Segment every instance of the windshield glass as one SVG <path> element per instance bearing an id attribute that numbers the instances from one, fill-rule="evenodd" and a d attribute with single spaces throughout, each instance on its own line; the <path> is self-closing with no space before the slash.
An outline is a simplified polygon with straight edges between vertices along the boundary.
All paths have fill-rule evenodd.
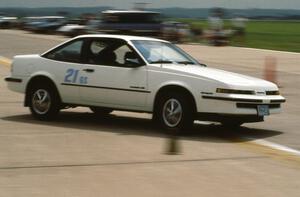
<path id="1" fill-rule="evenodd" d="M 133 40 L 132 42 L 134 45 L 139 51 L 147 61 L 149 63 L 166 64 L 170 63 L 175 64 L 182 64 L 186 65 L 189 64 L 200 65 L 197 61 L 183 51 L 175 45 L 174 45 L 170 43 L 157 41 L 139 40 Z"/>

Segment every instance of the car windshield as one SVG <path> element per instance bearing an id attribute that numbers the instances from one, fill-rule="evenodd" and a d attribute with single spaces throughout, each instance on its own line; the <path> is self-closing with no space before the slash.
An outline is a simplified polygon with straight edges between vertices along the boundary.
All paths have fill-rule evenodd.
<path id="1" fill-rule="evenodd" d="M 149 63 L 156 64 L 180 64 L 185 65 L 189 64 L 198 65 L 202 65 L 182 50 L 175 45 L 171 44 L 172 43 L 158 41 L 138 40 L 133 40 L 132 42 L 137 49 L 143 56 L 147 61 Z"/>

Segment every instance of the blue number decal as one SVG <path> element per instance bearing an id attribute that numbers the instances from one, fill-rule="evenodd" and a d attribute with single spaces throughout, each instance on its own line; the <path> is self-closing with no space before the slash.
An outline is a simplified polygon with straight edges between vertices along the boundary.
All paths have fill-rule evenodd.
<path id="1" fill-rule="evenodd" d="M 88 77 L 83 76 L 79 76 L 79 77 L 78 79 L 79 70 L 73 69 L 67 69 L 66 74 L 64 80 L 64 82 L 73 83 L 77 83 L 75 82 L 82 84 L 87 84 L 88 82 Z"/>
<path id="2" fill-rule="evenodd" d="M 71 78 L 74 72 L 74 69 L 68 69 L 66 72 L 65 79 L 64 77 L 64 82 L 71 82 L 70 76 Z"/>
<path id="3" fill-rule="evenodd" d="M 73 83 L 75 83 L 76 82 L 79 70 L 74 70 L 74 72 Z"/>
<path id="4" fill-rule="evenodd" d="M 80 84 L 87 84 L 87 81 L 88 77 L 81 76 L 80 79 Z"/>

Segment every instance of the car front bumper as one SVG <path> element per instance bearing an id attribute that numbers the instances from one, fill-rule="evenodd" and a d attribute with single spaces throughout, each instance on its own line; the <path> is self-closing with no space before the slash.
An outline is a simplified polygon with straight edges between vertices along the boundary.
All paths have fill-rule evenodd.
<path id="1" fill-rule="evenodd" d="M 16 92 L 24 93 L 25 85 L 24 80 L 20 77 L 14 77 L 8 76 L 10 77 L 5 77 L 4 79 L 7 83 L 8 90 L 9 89 L 13 91 Z"/>
<path id="2" fill-rule="evenodd" d="M 197 111 L 200 113 L 224 114 L 233 115 L 251 115 L 258 116 L 258 105 L 267 105 L 269 109 L 269 114 L 281 113 L 281 104 L 285 102 L 285 98 L 279 95 L 266 96 L 254 95 L 230 95 L 224 96 L 206 95 L 202 95 L 201 99 L 197 106 Z"/>

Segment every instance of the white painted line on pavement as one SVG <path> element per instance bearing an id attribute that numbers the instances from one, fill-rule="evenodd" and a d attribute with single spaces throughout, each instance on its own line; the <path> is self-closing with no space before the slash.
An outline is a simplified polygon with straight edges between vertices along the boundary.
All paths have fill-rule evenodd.
<path id="1" fill-rule="evenodd" d="M 261 145 L 267 147 L 277 150 L 282 151 L 293 154 L 294 155 L 300 156 L 300 151 L 291 148 L 286 146 L 275 143 L 268 141 L 260 139 L 248 138 L 246 139 L 252 140 L 251 142 L 255 144 Z"/>
<path id="2" fill-rule="evenodd" d="M 283 51 L 277 50 L 268 49 L 260 48 L 255 48 L 245 47 L 231 46 L 229 45 L 224 47 L 229 47 L 243 49 L 256 51 L 265 52 L 280 53 L 291 54 L 296 55 L 300 55 L 300 53 L 298 52 Z M 192 43 L 180 44 L 178 45 L 197 45 L 205 47 L 217 48 L 218 47 L 207 45 L 206 45 L 199 43 L 194 43 L 190 42 Z"/>

